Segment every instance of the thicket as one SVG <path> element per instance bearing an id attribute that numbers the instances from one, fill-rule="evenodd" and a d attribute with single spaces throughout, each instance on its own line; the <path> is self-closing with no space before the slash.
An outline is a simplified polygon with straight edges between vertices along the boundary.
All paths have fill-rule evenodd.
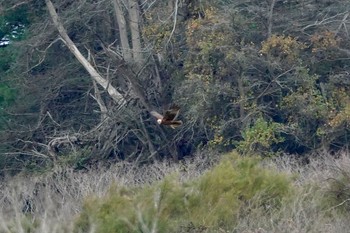
<path id="1" fill-rule="evenodd" d="M 123 97 L 125 104 L 117 103 L 106 89 L 98 83 L 74 56 L 54 24 L 48 10 L 48 0 L 23 2 L 8 1 L 1 7 L 0 26 L 0 99 L 1 133 L 0 157 L 2 173 L 16 173 L 26 168 L 33 170 L 52 167 L 58 164 L 67 164 L 80 169 L 108 159 L 147 162 L 170 157 L 176 161 L 192 154 L 203 147 L 225 152 L 236 148 L 242 154 L 258 153 L 264 156 L 286 153 L 306 154 L 316 150 L 338 151 L 349 146 L 350 93 L 349 56 L 349 1 L 254 1 L 162 1 L 148 2 L 131 7 L 136 1 L 132 0 L 88 1 L 53 1 L 55 10 L 69 37 L 99 75 Z M 181 108 L 182 127 L 174 130 L 159 126 L 149 113 L 152 109 L 160 112 L 172 103 L 177 103 Z M 126 30 L 121 27 L 118 15 L 126 19 Z M 135 8 L 139 16 L 132 20 Z M 141 46 L 140 51 L 136 51 L 137 46 Z"/>

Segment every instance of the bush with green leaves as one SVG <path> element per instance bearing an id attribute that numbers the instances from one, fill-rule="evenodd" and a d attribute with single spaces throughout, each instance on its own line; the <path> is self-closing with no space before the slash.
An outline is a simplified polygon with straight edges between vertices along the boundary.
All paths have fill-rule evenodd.
<path id="1" fill-rule="evenodd" d="M 75 232 L 87 232 L 92 229 L 102 233 L 125 232 L 181 232 L 185 229 L 214 231 L 220 229 L 232 229 L 236 223 L 240 210 L 245 208 L 248 202 L 254 198 L 260 200 L 256 202 L 257 208 L 262 208 L 266 211 L 279 208 L 281 203 L 292 191 L 290 178 L 283 174 L 260 167 L 258 158 L 250 157 L 240 157 L 234 153 L 230 153 L 214 168 L 195 180 L 184 182 L 180 182 L 176 174 L 170 175 L 159 183 L 140 188 L 138 187 L 130 188 L 114 185 L 105 197 L 92 197 L 86 200 L 82 211 L 75 224 Z"/>
<path id="2" fill-rule="evenodd" d="M 237 143 L 237 149 L 244 154 L 254 153 L 258 152 L 264 154 L 268 154 L 270 150 L 273 145 L 284 141 L 284 139 L 281 135 L 281 130 L 282 132 L 283 125 L 279 123 L 267 121 L 260 117 L 255 122 L 253 125 L 247 127 L 243 130 L 242 134 L 243 140 Z"/>

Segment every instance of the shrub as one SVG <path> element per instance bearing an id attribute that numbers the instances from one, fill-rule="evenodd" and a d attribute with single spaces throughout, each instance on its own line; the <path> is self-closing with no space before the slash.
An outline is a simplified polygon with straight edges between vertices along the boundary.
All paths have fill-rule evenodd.
<path id="1" fill-rule="evenodd" d="M 267 121 L 260 117 L 255 122 L 252 126 L 245 127 L 247 128 L 242 131 L 242 136 L 244 140 L 237 142 L 237 150 L 244 154 L 249 154 L 258 152 L 264 155 L 272 154 L 271 151 L 272 146 L 276 144 L 284 141 L 284 138 L 280 135 L 283 125 L 279 123 Z"/>
<path id="2" fill-rule="evenodd" d="M 86 232 L 95 227 L 97 232 L 103 233 L 124 232 L 178 232 L 182 229 L 188 228 L 201 230 L 231 229 L 236 222 L 239 211 L 253 198 L 259 196 L 258 205 L 267 211 L 271 208 L 278 208 L 283 198 L 291 192 L 290 179 L 282 174 L 262 168 L 258 165 L 259 159 L 248 157 L 241 158 L 234 153 L 230 153 L 217 166 L 200 177 L 189 182 L 180 182 L 177 175 L 171 175 L 159 183 L 141 188 L 129 188 L 117 186 L 112 187 L 106 196 L 102 198 L 95 197 L 86 200 L 83 210 L 76 222 L 75 232 Z"/>

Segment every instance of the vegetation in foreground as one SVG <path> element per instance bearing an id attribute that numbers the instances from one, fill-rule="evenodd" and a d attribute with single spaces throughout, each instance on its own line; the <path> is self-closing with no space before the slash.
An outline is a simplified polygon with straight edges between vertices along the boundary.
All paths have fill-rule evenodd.
<path id="1" fill-rule="evenodd" d="M 301 232 L 349 232 L 349 188 L 350 154 L 344 153 L 336 159 L 328 155 L 320 155 L 306 164 L 301 164 L 296 160 L 286 158 L 261 160 L 253 157 L 239 157 L 234 152 L 211 165 L 214 160 L 203 160 L 207 157 L 200 157 L 182 164 L 157 163 L 143 167 L 137 167 L 127 163 L 117 164 L 109 169 L 84 172 L 74 172 L 68 169 L 57 170 L 49 174 L 28 178 L 12 179 L 2 185 L 1 194 L 0 232 L 97 232 L 101 233 L 126 232 Z"/>
<path id="2" fill-rule="evenodd" d="M 111 189 L 104 198 L 91 199 L 86 201 L 77 225 L 81 232 L 87 232 L 94 225 L 97 232 L 105 233 L 110 232 L 179 232 L 186 228 L 208 230 L 220 229 L 229 230 L 237 224 L 239 213 L 245 209 L 252 198 L 259 196 L 259 203 L 254 203 L 255 208 L 262 208 L 267 210 L 278 208 L 291 191 L 290 181 L 282 175 L 257 166 L 258 160 L 254 158 L 240 158 L 231 155 L 231 157 L 226 158 L 211 170 L 194 180 L 180 183 L 177 176 L 168 176 L 162 181 L 149 187 L 142 187 L 135 190 L 117 186 Z"/>

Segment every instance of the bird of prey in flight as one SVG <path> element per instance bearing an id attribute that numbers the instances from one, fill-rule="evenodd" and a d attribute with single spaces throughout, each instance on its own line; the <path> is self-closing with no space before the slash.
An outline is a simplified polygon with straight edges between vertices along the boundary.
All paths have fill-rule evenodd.
<path id="1" fill-rule="evenodd" d="M 182 125 L 182 121 L 175 119 L 178 117 L 180 109 L 179 106 L 175 105 L 171 105 L 173 106 L 169 109 L 165 111 L 164 115 L 162 115 L 155 111 L 151 111 L 150 113 L 156 118 L 157 118 L 157 123 L 161 125 L 165 125 L 169 126 L 174 129 L 179 126 Z"/>

